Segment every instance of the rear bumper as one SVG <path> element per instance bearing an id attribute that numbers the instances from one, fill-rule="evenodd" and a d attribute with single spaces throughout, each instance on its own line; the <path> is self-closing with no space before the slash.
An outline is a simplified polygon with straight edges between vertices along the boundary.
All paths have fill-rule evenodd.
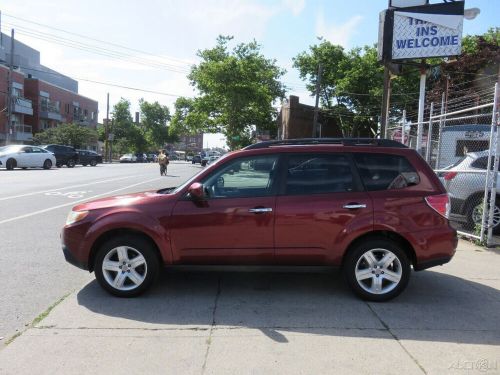
<path id="1" fill-rule="evenodd" d="M 416 271 L 420 271 L 433 267 L 445 264 L 449 262 L 452 258 L 454 256 L 447 256 L 449 257 L 445 257 L 424 261 L 419 263 L 414 266 L 414 270 Z"/>

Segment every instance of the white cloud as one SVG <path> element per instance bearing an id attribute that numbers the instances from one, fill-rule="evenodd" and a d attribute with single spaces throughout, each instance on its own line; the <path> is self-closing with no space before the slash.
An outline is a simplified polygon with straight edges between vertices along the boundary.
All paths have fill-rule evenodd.
<path id="1" fill-rule="evenodd" d="M 356 33 L 359 25 L 364 18 L 360 15 L 356 15 L 352 17 L 345 22 L 340 24 L 327 25 L 325 19 L 324 15 L 322 11 L 320 11 L 317 17 L 316 24 L 316 31 L 317 35 L 323 37 L 327 40 L 334 44 L 340 45 L 344 47 L 349 47 L 350 40 L 352 36 Z"/>
<path id="2" fill-rule="evenodd" d="M 305 6 L 305 0 L 283 0 L 282 3 L 285 7 L 291 10 L 294 16 L 298 16 L 303 10 Z"/>

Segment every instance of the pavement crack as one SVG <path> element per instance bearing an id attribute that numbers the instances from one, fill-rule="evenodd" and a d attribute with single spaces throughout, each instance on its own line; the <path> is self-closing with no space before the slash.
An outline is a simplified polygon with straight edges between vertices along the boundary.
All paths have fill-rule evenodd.
<path id="1" fill-rule="evenodd" d="M 218 305 L 218 301 L 221 293 L 221 277 L 219 277 L 218 280 L 217 290 L 215 298 L 213 311 L 212 316 L 212 323 L 210 327 L 209 334 L 209 336 L 207 340 L 207 348 L 205 353 L 204 360 L 201 372 L 203 374 L 205 373 L 208 357 L 212 341 L 212 335 L 214 328 L 215 330 L 216 322 L 216 314 Z"/>
<path id="2" fill-rule="evenodd" d="M 427 371 L 424 368 L 418 361 L 407 349 L 399 339 L 395 333 L 391 331 L 390 327 L 389 326 L 377 313 L 373 308 L 370 303 L 366 302 L 365 302 L 368 307 L 375 317 L 378 319 L 385 329 L 394 339 L 403 350 L 419 368 L 422 372 L 422 373 L 427 375 Z"/>

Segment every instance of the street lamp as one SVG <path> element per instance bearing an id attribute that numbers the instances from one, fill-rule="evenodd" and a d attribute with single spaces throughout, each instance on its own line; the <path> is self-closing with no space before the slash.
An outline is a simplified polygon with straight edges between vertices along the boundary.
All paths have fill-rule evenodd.
<path id="1" fill-rule="evenodd" d="M 464 12 L 464 18 L 468 20 L 472 20 L 476 18 L 480 13 L 480 9 L 478 8 L 472 8 L 468 9 L 465 9 Z"/>

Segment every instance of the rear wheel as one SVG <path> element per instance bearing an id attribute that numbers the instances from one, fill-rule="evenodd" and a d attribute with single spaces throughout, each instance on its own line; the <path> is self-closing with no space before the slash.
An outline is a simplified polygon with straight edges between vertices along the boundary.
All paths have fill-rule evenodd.
<path id="1" fill-rule="evenodd" d="M 50 159 L 46 159 L 43 164 L 43 168 L 46 169 L 46 170 L 51 168 L 52 166 L 52 161 Z"/>
<path id="2" fill-rule="evenodd" d="M 75 160 L 73 159 L 69 159 L 66 164 L 68 168 L 73 168 L 75 165 Z"/>
<path id="3" fill-rule="evenodd" d="M 94 159 L 93 158 L 90 162 L 90 166 L 95 167 L 97 165 L 97 161 Z"/>
<path id="4" fill-rule="evenodd" d="M 387 301 L 399 295 L 407 286 L 409 280 L 411 269 L 410 263 L 406 254 L 402 248 L 397 244 L 391 241 L 383 239 L 373 239 L 361 244 L 354 248 L 347 254 L 343 267 L 344 275 L 350 287 L 357 295 L 366 300 L 373 301 Z"/>
<path id="5" fill-rule="evenodd" d="M 140 237 L 126 235 L 120 238 L 113 238 L 102 245 L 96 257 L 94 268 L 97 281 L 107 291 L 115 296 L 124 297 L 133 297 L 141 294 L 147 290 L 157 277 L 159 270 L 159 260 L 155 250 L 148 241 Z"/>
<path id="6" fill-rule="evenodd" d="M 6 169 L 9 170 L 13 170 L 17 165 L 17 164 L 16 160 L 11 158 L 12 159 L 8 159 L 6 163 Z"/>

